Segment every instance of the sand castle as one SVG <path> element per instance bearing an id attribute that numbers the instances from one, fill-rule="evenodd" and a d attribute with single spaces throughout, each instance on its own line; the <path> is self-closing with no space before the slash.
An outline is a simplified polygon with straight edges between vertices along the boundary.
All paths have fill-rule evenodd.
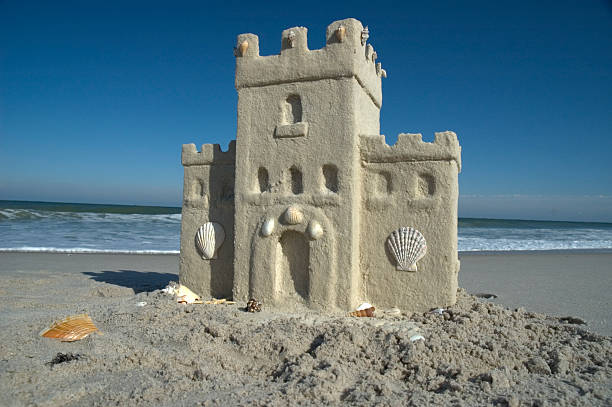
<path id="1" fill-rule="evenodd" d="M 294 27 L 283 31 L 280 55 L 260 56 L 257 35 L 239 34 L 235 51 L 238 100 L 237 136 L 224 153 L 218 145 L 204 144 L 199 152 L 193 144 L 183 145 L 184 187 L 180 259 L 180 282 L 205 297 L 230 298 L 241 302 L 253 297 L 271 306 L 288 307 L 300 304 L 319 310 L 351 310 L 365 300 L 379 308 L 396 307 L 414 312 L 455 304 L 459 263 L 457 253 L 457 218 L 458 176 L 461 166 L 460 147 L 454 132 L 436 133 L 434 143 L 423 142 L 420 134 L 400 134 L 397 143 L 390 147 L 379 133 L 379 119 L 382 102 L 381 78 L 386 76 L 373 47 L 367 43 L 369 31 L 356 19 L 345 19 L 328 25 L 324 49 L 308 50 L 306 27 Z M 404 238 L 408 230 L 417 229 L 427 242 L 426 254 L 415 263 L 402 258 L 409 251 Z"/>

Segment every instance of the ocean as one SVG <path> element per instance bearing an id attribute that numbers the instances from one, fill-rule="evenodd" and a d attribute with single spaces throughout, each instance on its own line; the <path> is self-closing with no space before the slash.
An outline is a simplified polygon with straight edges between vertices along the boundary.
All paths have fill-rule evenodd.
<path id="1" fill-rule="evenodd" d="M 181 207 L 165 207 L 32 202 L 22 201 L 0 201 L 0 251 L 21 252 L 100 253 L 133 253 L 150 254 L 179 253 Z M 459 218 L 458 245 L 459 251 L 510 251 L 588 249 L 612 249 L 612 223 L 542 221 Z"/>

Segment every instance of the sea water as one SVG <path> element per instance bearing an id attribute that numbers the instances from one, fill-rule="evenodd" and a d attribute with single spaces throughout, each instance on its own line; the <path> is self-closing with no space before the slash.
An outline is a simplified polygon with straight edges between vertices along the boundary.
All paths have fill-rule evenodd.
<path id="1" fill-rule="evenodd" d="M 167 207 L 52 203 L 17 201 L 0 201 L 0 251 L 32 252 L 93 253 L 178 253 L 180 244 L 181 207 Z M 579 249 L 612 249 L 612 223 L 556 222 L 546 221 L 483 219 L 460 218 L 458 225 L 458 251 L 501 251 Z"/>

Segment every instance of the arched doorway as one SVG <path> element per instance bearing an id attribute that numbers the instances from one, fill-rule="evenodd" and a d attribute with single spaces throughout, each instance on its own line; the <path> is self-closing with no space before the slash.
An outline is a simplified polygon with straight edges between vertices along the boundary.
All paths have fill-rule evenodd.
<path id="1" fill-rule="evenodd" d="M 275 289 L 277 298 L 288 297 L 300 297 L 305 301 L 309 301 L 309 293 L 310 277 L 309 268 L 310 250 L 309 243 L 303 233 L 298 232 L 294 230 L 286 230 L 278 240 L 276 251 L 276 268 Z"/>

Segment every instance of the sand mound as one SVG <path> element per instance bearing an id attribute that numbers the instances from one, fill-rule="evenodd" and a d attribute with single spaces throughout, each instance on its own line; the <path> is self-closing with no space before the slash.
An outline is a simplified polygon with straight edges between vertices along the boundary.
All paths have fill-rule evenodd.
<path id="1" fill-rule="evenodd" d="M 304 405 L 349 403 L 353 405 L 537 405 L 552 404 L 611 405 L 612 399 L 612 346 L 610 338 L 588 332 L 583 327 L 542 315 L 519 310 L 511 311 L 459 291 L 457 305 L 440 314 L 432 313 L 376 318 L 357 318 L 274 312 L 267 310 L 252 315 L 236 305 L 179 305 L 170 297 L 158 291 L 119 298 L 115 304 L 103 299 L 92 302 L 89 313 L 104 335 L 94 335 L 76 343 L 61 343 L 36 336 L 43 320 L 24 322 L 25 340 L 16 342 L 12 350 L 1 350 L 0 391 L 17 405 L 31 404 L 48 405 L 275 405 L 300 404 Z M 410 341 L 418 333 L 424 336 L 424 340 Z M 1 339 L 3 344 L 8 340 L 5 333 Z M 135 306 L 143 300 L 146 306 Z"/>

